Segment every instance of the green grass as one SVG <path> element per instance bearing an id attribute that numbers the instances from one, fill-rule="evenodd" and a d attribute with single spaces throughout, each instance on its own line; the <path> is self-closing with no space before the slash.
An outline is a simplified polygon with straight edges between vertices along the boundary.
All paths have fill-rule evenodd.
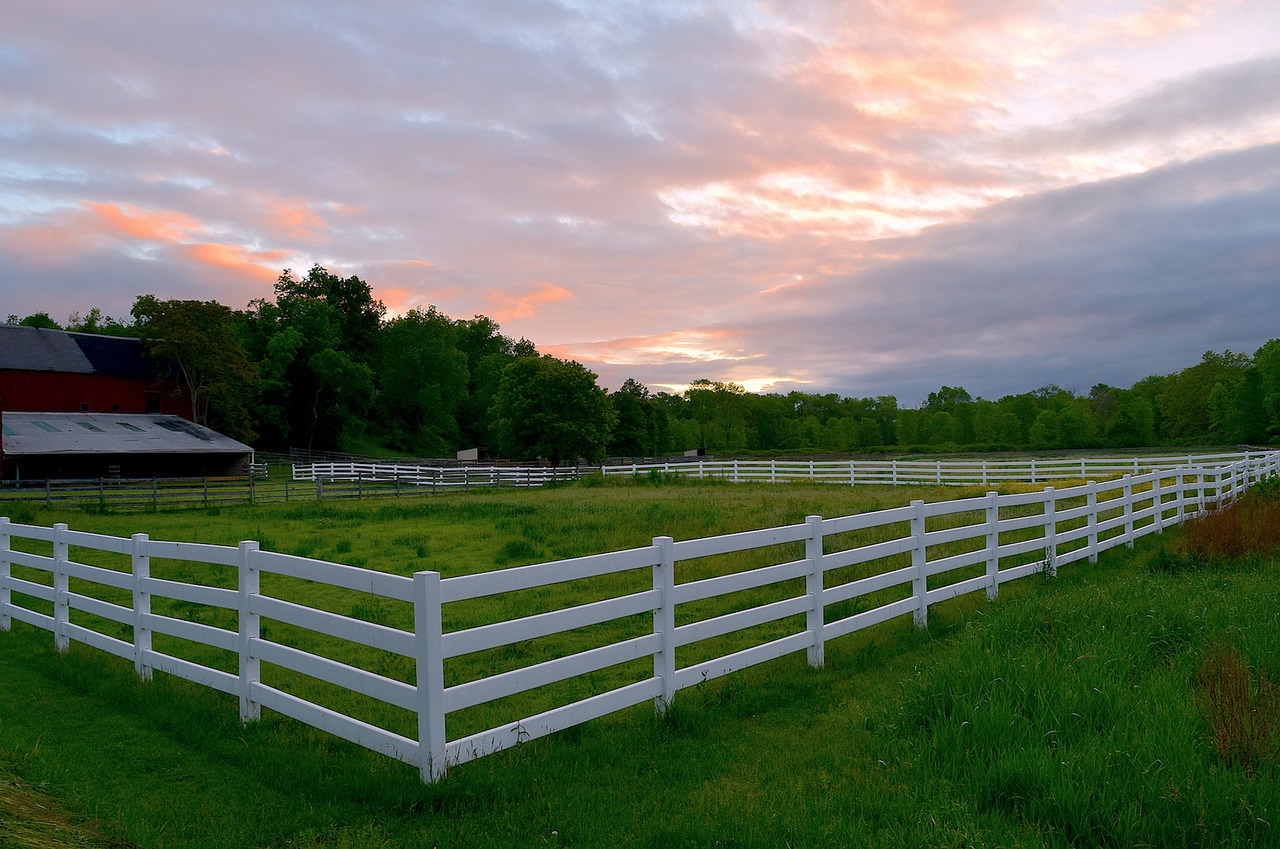
<path id="1" fill-rule="evenodd" d="M 1225 558 L 1187 549 L 1195 534 L 1168 533 L 1104 554 L 1099 565 L 1071 564 L 1053 582 L 1033 578 L 1007 585 L 993 605 L 972 596 L 930 609 L 929 630 L 917 631 L 904 619 L 827 644 L 827 667 L 813 671 L 797 655 L 683 691 L 663 719 L 645 705 L 458 767 L 436 786 L 421 786 L 415 770 L 275 716 L 241 729 L 232 699 L 163 676 L 142 684 L 128 666 L 78 645 L 58 656 L 48 634 L 16 624 L 0 647 L 0 779 L 55 801 L 67 824 L 97 823 L 87 834 L 142 847 L 625 846 L 1274 846 L 1280 821 L 1275 764 L 1264 761 L 1248 770 L 1219 754 L 1195 689 L 1203 663 L 1226 644 L 1273 681 L 1280 672 L 1280 587 L 1274 550 Z M 264 531 L 281 551 L 316 540 L 313 556 L 367 557 L 369 566 L 399 570 L 426 557 L 447 575 L 491 567 L 501 556 L 515 562 L 637 545 L 660 533 L 686 538 L 901 504 L 913 497 L 956 498 L 956 489 L 929 494 L 825 487 L 631 486 L 472 495 L 407 504 L 312 505 L 191 515 L 28 517 L 118 534 L 144 530 L 156 537 L 226 543 Z"/>

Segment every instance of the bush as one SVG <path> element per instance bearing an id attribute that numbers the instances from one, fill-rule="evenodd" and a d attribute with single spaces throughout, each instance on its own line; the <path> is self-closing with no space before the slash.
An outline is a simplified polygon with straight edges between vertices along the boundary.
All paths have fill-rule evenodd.
<path id="1" fill-rule="evenodd" d="M 1216 751 L 1229 764 L 1241 767 L 1248 777 L 1264 769 L 1273 769 L 1280 754 L 1280 686 L 1270 681 L 1264 669 L 1252 670 L 1237 650 L 1231 647 L 1223 647 L 1211 652 L 1201 665 L 1196 676 L 1196 705 L 1210 727 Z"/>

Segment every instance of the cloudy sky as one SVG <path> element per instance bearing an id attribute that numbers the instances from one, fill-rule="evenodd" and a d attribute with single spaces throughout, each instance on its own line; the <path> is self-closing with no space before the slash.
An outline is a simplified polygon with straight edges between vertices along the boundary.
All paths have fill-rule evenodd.
<path id="1" fill-rule="evenodd" d="M 95 306 L 124 317 L 137 294 L 217 300 L 235 308 L 270 294 L 280 270 L 321 266 L 368 280 L 393 314 L 431 303 L 455 318 L 484 313 L 545 351 L 587 363 L 611 389 L 627 377 L 674 390 L 698 377 L 737 381 L 753 391 L 833 391 L 852 396 L 891 394 L 910 404 L 944 384 L 990 398 L 1054 383 L 1085 392 L 1098 381 L 1120 386 L 1196 363 L 1206 349 L 1250 352 L 1280 333 L 1280 10 L 1274 0 L 1091 2 L 1016 0 L 805 0 L 770 2 L 627 0 L 365 0 L 344 2 L 9 2 L 0 31 L 0 315 L 48 311 L 56 320 Z"/>

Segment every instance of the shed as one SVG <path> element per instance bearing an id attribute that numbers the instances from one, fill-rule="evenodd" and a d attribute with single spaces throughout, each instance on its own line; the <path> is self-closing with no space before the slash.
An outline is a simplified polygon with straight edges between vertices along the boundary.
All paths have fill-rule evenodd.
<path id="1" fill-rule="evenodd" d="M 4 480 L 22 480 L 84 478 L 218 477 L 248 475 L 254 449 L 208 428 L 174 415 L 105 413 L 4 412 L 0 419 L 0 443 Z"/>

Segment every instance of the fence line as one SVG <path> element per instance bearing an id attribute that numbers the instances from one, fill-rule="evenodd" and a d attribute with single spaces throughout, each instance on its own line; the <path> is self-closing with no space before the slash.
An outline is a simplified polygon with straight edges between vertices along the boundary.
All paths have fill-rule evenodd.
<path id="1" fill-rule="evenodd" d="M 479 487 L 536 487 L 560 481 L 577 480 L 580 475 L 579 467 L 479 466 L 425 466 L 405 464 L 370 462 L 325 462 L 293 465 L 293 480 L 298 481 L 362 481 L 401 484 L 412 487 L 423 487 L 431 490 Z"/>
<path id="2" fill-rule="evenodd" d="M 983 460 L 975 459 L 929 461 L 923 460 L 858 460 L 836 461 L 772 460 L 702 460 L 629 464 L 599 467 L 602 475 L 611 476 L 655 473 L 731 480 L 735 482 L 779 482 L 807 480 L 843 484 L 894 484 L 983 485 L 1007 482 L 1046 483 L 1056 480 L 1082 480 L 1112 478 L 1125 474 L 1137 475 L 1159 469 L 1225 464 L 1268 456 L 1266 451 L 1117 459 L 1107 458 Z"/>
<path id="3" fill-rule="evenodd" d="M 822 665 L 826 642 L 907 614 L 923 628 L 930 606 L 973 591 L 995 597 L 1001 584 L 1037 573 L 1055 574 L 1063 566 L 1135 540 L 1234 499 L 1257 480 L 1280 473 L 1280 454 L 1253 454 L 1227 465 L 1188 465 L 1057 489 L 924 503 L 835 518 L 808 516 L 803 523 L 690 540 L 660 536 L 639 548 L 450 578 L 426 570 L 407 577 L 262 550 L 255 541 L 228 546 L 152 540 L 142 533 L 126 538 L 0 521 L 0 630 L 10 630 L 13 619 L 51 632 L 60 652 L 76 641 L 129 660 L 143 679 L 159 670 L 238 697 L 241 721 L 255 721 L 264 707 L 417 767 L 424 781 L 437 781 L 449 767 L 647 701 L 663 712 L 680 689 L 803 650 L 810 665 Z M 576 638 L 552 645 L 526 664 L 494 671 L 491 654 L 571 631 L 595 635 L 589 648 Z M 503 603 L 501 616 L 476 602 L 551 587 L 551 609 L 527 613 L 520 603 Z M 541 710 L 499 700 L 560 685 L 598 690 L 583 696 L 574 691 Z M 351 695 L 352 706 L 309 694 L 308 679 Z M 479 726 L 450 739 L 447 719 L 471 715 L 481 710 Z M 331 589 L 356 599 L 344 615 Z M 81 563 L 72 553 L 86 552 L 108 565 Z M 741 556 L 758 553 L 765 566 L 742 565 Z M 581 582 L 596 582 L 585 596 L 570 591 Z"/>

